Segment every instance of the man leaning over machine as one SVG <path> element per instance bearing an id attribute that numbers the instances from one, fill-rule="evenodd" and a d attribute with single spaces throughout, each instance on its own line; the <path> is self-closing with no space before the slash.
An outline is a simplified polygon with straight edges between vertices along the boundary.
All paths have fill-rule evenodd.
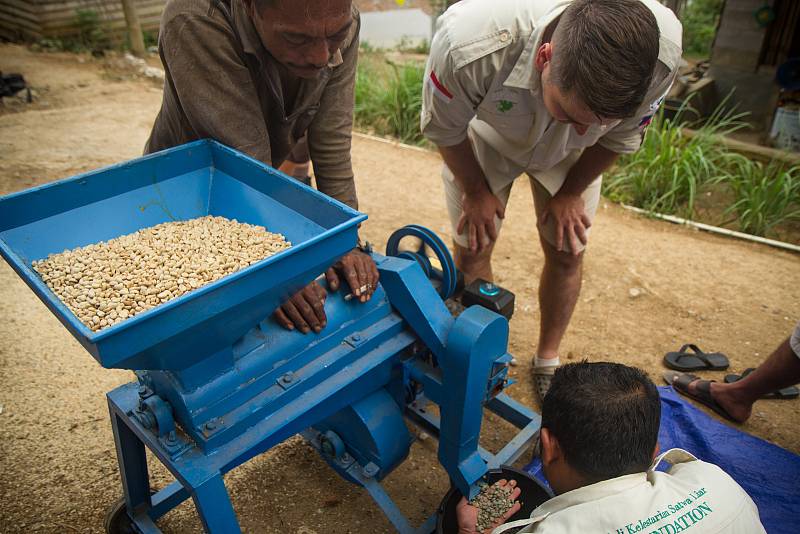
<path id="1" fill-rule="evenodd" d="M 738 483 L 717 466 L 700 460 L 682 449 L 672 449 L 658 455 L 658 436 L 662 404 L 657 389 L 644 372 L 624 365 L 604 362 L 592 363 L 567 364 L 556 371 L 551 388 L 543 402 L 540 438 L 540 454 L 543 471 L 556 495 L 534 509 L 529 519 L 508 523 L 493 530 L 493 534 L 524 526 L 519 532 L 554 534 L 584 532 L 624 534 L 674 534 L 685 531 L 692 534 L 756 534 L 765 532 L 755 503 Z M 474 534 L 478 511 L 463 498 L 457 508 L 459 534 Z M 526 499 L 516 488 L 510 497 Z M 665 472 L 655 469 L 662 464 L 671 465 Z"/>
<path id="2" fill-rule="evenodd" d="M 282 163 L 306 131 L 318 190 L 356 209 L 358 205 L 350 156 L 354 88 L 360 24 L 359 14 L 349 0 L 169 0 L 163 12 L 159 35 L 159 51 L 166 73 L 163 102 L 144 152 L 150 153 L 198 139 L 212 138 L 276 168 Z M 319 332 L 327 324 L 324 309 L 326 291 L 315 281 L 283 303 L 274 316 L 285 328 Z M 354 296 L 363 302 L 370 298 L 378 284 L 378 271 L 369 256 L 355 249 L 325 273 L 329 288 L 335 291 L 340 286 L 339 274 L 344 276 Z"/>
<path id="3" fill-rule="evenodd" d="M 438 146 L 444 160 L 443 175 L 447 205 L 454 232 L 456 262 L 468 282 L 477 277 L 492 280 L 491 256 L 514 180 L 524 172 L 530 177 L 544 262 L 539 288 L 540 332 L 534 363 L 534 386 L 542 400 L 559 361 L 559 347 L 580 292 L 584 248 L 600 196 L 601 174 L 622 154 L 638 150 L 644 129 L 674 81 L 681 55 L 681 26 L 672 12 L 654 0 L 495 1 L 465 0 L 452 6 L 439 20 L 426 70 L 421 125 L 424 135 Z"/>

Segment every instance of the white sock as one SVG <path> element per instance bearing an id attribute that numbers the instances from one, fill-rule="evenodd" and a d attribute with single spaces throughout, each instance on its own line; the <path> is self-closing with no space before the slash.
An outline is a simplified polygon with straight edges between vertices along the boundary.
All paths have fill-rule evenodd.
<path id="1" fill-rule="evenodd" d="M 534 356 L 534 367 L 539 367 L 558 366 L 560 365 L 560 361 L 559 357 L 545 359 Z"/>

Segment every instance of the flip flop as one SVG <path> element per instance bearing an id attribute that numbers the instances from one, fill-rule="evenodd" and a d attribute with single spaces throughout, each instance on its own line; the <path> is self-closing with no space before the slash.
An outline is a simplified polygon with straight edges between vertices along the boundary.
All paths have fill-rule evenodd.
<path id="1" fill-rule="evenodd" d="M 740 425 L 740 422 L 735 419 L 720 405 L 713 399 L 710 390 L 710 385 L 713 381 L 700 379 L 700 377 L 688 373 L 672 372 L 665 372 L 662 376 L 667 383 L 672 386 L 674 390 L 683 395 L 693 399 L 708 407 L 721 416 L 730 421 Z M 699 381 L 696 386 L 696 393 L 691 393 L 688 388 L 689 383 Z"/>
<path id="2" fill-rule="evenodd" d="M 718 352 L 712 353 L 704 353 L 697 345 L 691 344 L 685 344 L 676 352 L 668 352 L 664 357 L 663 361 L 665 366 L 674 370 L 684 372 L 706 370 L 723 370 L 729 368 L 729 361 L 726 355 Z M 693 352 L 687 352 L 690 348 Z"/>
<path id="3" fill-rule="evenodd" d="M 763 395 L 761 398 L 766 399 L 794 399 L 800 397 L 800 390 L 795 386 L 789 386 Z M 755 370 L 754 368 L 748 368 L 743 371 L 741 375 L 733 374 L 729 374 L 724 377 L 724 383 L 733 383 L 745 377 Z"/>

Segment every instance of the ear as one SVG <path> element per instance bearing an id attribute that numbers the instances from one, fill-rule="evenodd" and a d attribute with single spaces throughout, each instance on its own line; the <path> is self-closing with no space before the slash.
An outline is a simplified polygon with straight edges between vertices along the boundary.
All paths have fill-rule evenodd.
<path id="1" fill-rule="evenodd" d="M 652 456 L 652 457 L 653 462 L 658 455 L 659 455 L 660 451 L 660 443 L 657 441 L 654 448 Z"/>
<path id="2" fill-rule="evenodd" d="M 541 450 L 541 460 L 543 465 L 550 465 L 559 459 L 563 456 L 560 446 L 556 437 L 550 432 L 548 428 L 541 428 L 540 432 Z"/>
<path id="3" fill-rule="evenodd" d="M 534 61 L 536 69 L 541 73 L 544 69 L 547 64 L 552 60 L 552 44 L 549 42 L 541 45 L 537 51 L 535 57 L 535 61 Z"/>

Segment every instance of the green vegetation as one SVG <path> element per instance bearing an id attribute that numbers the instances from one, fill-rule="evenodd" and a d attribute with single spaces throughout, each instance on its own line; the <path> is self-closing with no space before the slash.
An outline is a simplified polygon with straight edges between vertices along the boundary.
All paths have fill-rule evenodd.
<path id="1" fill-rule="evenodd" d="M 419 128 L 419 121 L 421 106 L 421 91 L 424 75 L 424 66 L 418 62 L 409 62 L 397 63 L 389 60 L 382 54 L 366 51 L 362 48 L 356 79 L 355 96 L 355 122 L 357 127 L 385 136 L 392 136 L 405 143 L 423 146 L 425 142 Z"/>
<path id="2" fill-rule="evenodd" d="M 722 111 L 722 106 L 690 137 L 684 133 L 683 128 L 692 125 L 681 119 L 688 109 L 686 103 L 673 119 L 665 118 L 662 109 L 649 126 L 639 151 L 621 158 L 616 169 L 604 185 L 604 192 L 609 198 L 626 202 L 650 211 L 693 218 L 698 191 L 705 186 L 724 181 L 729 167 L 737 155 L 728 151 L 714 138 L 715 134 L 728 135 L 747 126 L 741 119 L 744 115 Z"/>
<path id="3" fill-rule="evenodd" d="M 756 235 L 767 235 L 776 226 L 787 223 L 800 221 L 800 166 L 786 167 L 773 162 L 765 166 L 760 162 L 755 162 L 740 155 L 733 169 L 728 184 L 733 193 L 735 201 L 724 213 L 734 215 L 742 231 Z"/>
<path id="4" fill-rule="evenodd" d="M 623 157 L 604 183 L 604 194 L 612 200 L 624 202 L 653 212 L 675 215 L 695 220 L 701 214 L 696 204 L 701 193 L 713 193 L 716 198 L 730 199 L 725 209 L 718 209 L 718 219 L 707 222 L 728 225 L 734 222 L 739 230 L 756 235 L 767 235 L 778 226 L 800 222 L 800 167 L 787 168 L 779 163 L 762 164 L 728 149 L 719 140 L 719 135 L 728 135 L 747 126 L 742 120 L 746 114 L 724 111 L 724 101 L 715 113 L 701 125 L 682 120 L 680 111 L 675 119 L 667 119 L 661 112 L 648 128 L 641 149 L 636 153 Z M 688 127 L 696 127 L 691 136 L 683 130 Z M 709 210 L 704 210 L 703 218 L 707 218 Z"/>
<path id="5" fill-rule="evenodd" d="M 689 56 L 699 58 L 706 58 L 710 56 L 711 49 L 724 0 L 689 0 L 681 13 L 681 21 L 683 25 L 683 43 L 684 53 Z"/>

